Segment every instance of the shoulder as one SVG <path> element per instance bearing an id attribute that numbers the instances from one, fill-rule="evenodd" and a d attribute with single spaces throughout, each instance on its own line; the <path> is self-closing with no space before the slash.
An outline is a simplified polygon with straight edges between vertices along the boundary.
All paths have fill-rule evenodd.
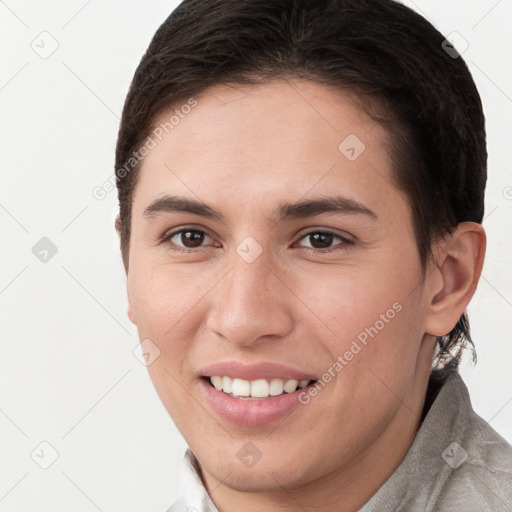
<path id="1" fill-rule="evenodd" d="M 448 477 L 439 495 L 436 510 L 440 512 L 455 510 L 485 510 L 503 512 L 512 510 L 512 446 L 502 437 L 483 419 L 472 410 L 468 415 L 466 428 L 458 440 L 452 442 L 443 453 L 442 457 L 451 469 Z"/>

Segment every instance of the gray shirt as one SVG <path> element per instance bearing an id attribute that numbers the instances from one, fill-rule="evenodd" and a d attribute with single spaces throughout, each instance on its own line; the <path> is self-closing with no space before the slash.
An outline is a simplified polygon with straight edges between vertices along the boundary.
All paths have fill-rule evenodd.
<path id="1" fill-rule="evenodd" d="M 423 420 L 411 447 L 401 464 L 370 500 L 363 507 L 359 512 L 512 512 L 512 447 L 490 425 L 473 411 L 467 388 L 456 370 L 446 369 L 432 372 L 426 396 Z M 202 482 L 199 463 L 190 450 L 186 451 L 180 476 L 182 496 L 167 512 L 218 512 Z"/>

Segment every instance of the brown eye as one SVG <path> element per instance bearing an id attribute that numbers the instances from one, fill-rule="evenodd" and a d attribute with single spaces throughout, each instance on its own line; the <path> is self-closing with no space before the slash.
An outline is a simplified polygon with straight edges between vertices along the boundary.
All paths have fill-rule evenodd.
<path id="1" fill-rule="evenodd" d="M 211 237 L 204 231 L 190 228 L 186 228 L 166 234 L 162 237 L 162 242 L 170 242 L 172 250 L 183 251 L 191 250 L 204 247 L 203 242 L 208 239 L 212 241 Z"/>
<path id="2" fill-rule="evenodd" d="M 200 246 L 205 237 L 205 233 L 200 231 L 194 230 L 183 230 L 178 233 L 178 239 L 182 242 L 185 247 L 190 248 L 194 248 Z"/>
<path id="3" fill-rule="evenodd" d="M 331 252 L 339 250 L 347 249 L 353 242 L 334 232 L 330 231 L 311 231 L 303 236 L 301 240 L 308 239 L 310 243 L 310 247 L 305 247 L 306 250 L 320 253 Z M 332 246 L 334 241 L 340 241 L 336 245 Z"/>
<path id="4" fill-rule="evenodd" d="M 311 242 L 313 248 L 320 248 L 320 249 L 329 247 L 332 243 L 334 236 L 329 233 L 313 233 L 308 235 Z"/>

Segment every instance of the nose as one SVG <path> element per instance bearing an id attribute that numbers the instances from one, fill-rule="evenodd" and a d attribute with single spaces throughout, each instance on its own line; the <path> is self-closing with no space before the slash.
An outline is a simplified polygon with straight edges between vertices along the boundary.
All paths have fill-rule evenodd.
<path id="1" fill-rule="evenodd" d="M 225 340 L 239 346 L 249 346 L 270 338 L 277 338 L 286 336 L 293 328 L 293 318 L 291 309 L 293 305 L 293 295 L 283 280 L 276 265 L 272 263 L 272 258 L 264 251 L 255 261 L 247 262 L 235 252 L 231 261 L 231 269 L 215 289 L 215 293 L 212 298 L 212 308 L 208 316 L 207 328 Z"/>

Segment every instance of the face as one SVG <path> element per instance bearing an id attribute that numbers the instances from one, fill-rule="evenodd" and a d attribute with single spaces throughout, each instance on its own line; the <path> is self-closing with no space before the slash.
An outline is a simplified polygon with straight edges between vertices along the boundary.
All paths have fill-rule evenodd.
<path id="1" fill-rule="evenodd" d="M 425 352 L 425 285 L 413 232 L 411 214 L 404 195 L 393 185 L 385 131 L 366 117 L 353 98 L 317 83 L 299 80 L 277 81 L 258 86 L 215 86 L 196 98 L 197 103 L 145 157 L 134 195 L 128 275 L 129 314 L 140 335 L 158 356 L 147 368 L 162 401 L 201 464 L 207 481 L 220 480 L 231 489 L 259 491 L 303 486 L 370 459 L 408 420 L 418 389 L 418 376 L 429 372 L 433 345 Z M 168 120 L 170 111 L 154 124 Z"/>

